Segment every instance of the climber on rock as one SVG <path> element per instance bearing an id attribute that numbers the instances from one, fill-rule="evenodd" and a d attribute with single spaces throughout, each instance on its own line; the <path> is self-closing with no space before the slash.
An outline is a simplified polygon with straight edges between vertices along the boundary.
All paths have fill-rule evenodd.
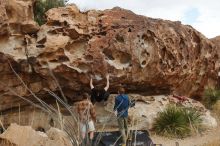
<path id="1" fill-rule="evenodd" d="M 106 102 L 108 100 L 109 94 L 108 90 L 109 88 L 109 76 L 107 73 L 106 78 L 106 86 L 104 88 L 100 89 L 99 89 L 95 87 L 94 87 L 93 83 L 93 79 L 91 77 L 90 81 L 91 95 L 91 101 L 94 105 L 96 102 L 100 102 L 102 101 Z"/>

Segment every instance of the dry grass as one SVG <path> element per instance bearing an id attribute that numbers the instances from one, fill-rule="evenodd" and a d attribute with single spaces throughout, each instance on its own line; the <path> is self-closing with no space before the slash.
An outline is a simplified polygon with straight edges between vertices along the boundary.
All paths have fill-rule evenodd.
<path id="1" fill-rule="evenodd" d="M 215 114 L 218 119 L 220 119 L 220 100 L 218 100 L 213 106 L 213 110 L 212 110 L 214 114 Z"/>
<path id="2" fill-rule="evenodd" d="M 16 146 L 16 145 L 6 140 L 0 139 L 0 146 Z"/>
<path id="3" fill-rule="evenodd" d="M 216 140 L 209 143 L 202 145 L 205 146 L 220 146 L 220 139 L 218 140 Z"/>

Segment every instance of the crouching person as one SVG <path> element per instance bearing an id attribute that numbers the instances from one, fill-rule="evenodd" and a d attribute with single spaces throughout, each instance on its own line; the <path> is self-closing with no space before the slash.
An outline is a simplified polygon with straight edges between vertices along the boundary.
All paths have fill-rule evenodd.
<path id="1" fill-rule="evenodd" d="M 118 123 L 120 132 L 122 137 L 123 142 L 122 146 L 126 146 L 127 137 L 128 133 L 128 111 L 130 104 L 129 98 L 125 93 L 125 92 L 124 88 L 120 87 L 118 91 L 119 96 L 116 96 L 115 100 L 114 111 L 117 113 L 115 113 L 117 116 Z"/>
<path id="2" fill-rule="evenodd" d="M 94 136 L 94 134 L 95 128 L 94 123 L 96 120 L 96 115 L 94 107 L 89 98 L 89 95 L 87 94 L 83 94 L 82 98 L 83 98 L 77 105 L 77 110 L 79 117 L 80 125 L 81 135 L 84 141 L 88 139 L 86 139 L 87 134 L 89 134 L 89 141 L 91 142 Z M 88 144 L 88 142 L 85 143 Z"/>

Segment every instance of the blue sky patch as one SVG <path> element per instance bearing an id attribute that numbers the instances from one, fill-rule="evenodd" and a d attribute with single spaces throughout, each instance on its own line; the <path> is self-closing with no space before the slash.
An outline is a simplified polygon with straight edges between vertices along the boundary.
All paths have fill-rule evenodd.
<path id="1" fill-rule="evenodd" d="M 195 23 L 200 15 L 199 10 L 196 8 L 191 8 L 187 10 L 184 14 L 183 22 L 186 24 L 191 24 Z"/>

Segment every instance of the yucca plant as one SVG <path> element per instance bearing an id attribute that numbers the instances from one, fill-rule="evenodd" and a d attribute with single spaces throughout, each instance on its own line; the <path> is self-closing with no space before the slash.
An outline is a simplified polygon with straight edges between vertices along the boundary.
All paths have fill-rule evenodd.
<path id="1" fill-rule="evenodd" d="M 204 104 L 207 108 L 212 109 L 213 105 L 219 100 L 220 100 L 220 90 L 218 89 L 211 88 L 207 88 L 204 92 L 203 100 Z"/>
<path id="2" fill-rule="evenodd" d="M 191 130 L 191 132 L 196 132 L 201 129 L 202 129 L 201 123 L 202 121 L 201 117 L 201 113 L 197 111 L 193 108 L 182 108 L 182 109 L 184 113 L 185 118 L 187 122 L 188 123 Z"/>
<path id="3" fill-rule="evenodd" d="M 201 122 L 200 114 L 194 110 L 181 107 L 177 107 L 173 105 L 169 105 L 165 111 L 159 113 L 157 118 L 156 118 L 153 127 L 154 125 L 154 129 L 157 134 L 169 137 L 176 137 L 180 138 L 188 136 L 192 133 L 191 132 L 198 128 L 198 124 L 199 126 Z"/>

